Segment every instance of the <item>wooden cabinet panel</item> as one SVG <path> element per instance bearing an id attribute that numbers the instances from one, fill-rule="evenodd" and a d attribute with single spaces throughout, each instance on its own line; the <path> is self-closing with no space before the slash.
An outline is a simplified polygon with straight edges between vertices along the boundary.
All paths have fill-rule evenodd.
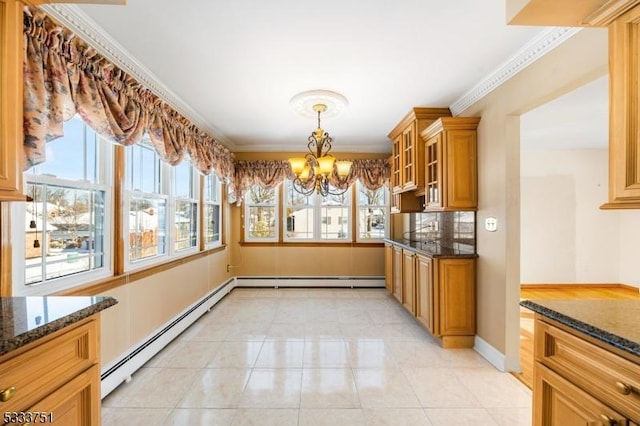
<path id="1" fill-rule="evenodd" d="M 414 261 L 415 255 L 412 251 L 403 250 L 403 255 L 402 288 L 402 304 L 409 312 L 415 315 L 415 278 Z"/>
<path id="2" fill-rule="evenodd" d="M 627 419 L 621 414 L 615 411 L 572 384 L 554 372 L 541 365 L 536 365 L 534 377 L 534 397 L 533 425 L 538 426 L 607 425 L 627 425 Z"/>
<path id="3" fill-rule="evenodd" d="M 437 331 L 436 319 L 438 318 L 438 307 L 435 303 L 434 290 L 432 274 L 432 260 L 426 256 L 416 255 L 416 262 L 416 316 L 417 320 L 431 333 L 435 335 Z"/>
<path id="4" fill-rule="evenodd" d="M 449 118 L 445 117 L 437 120 L 420 133 L 425 142 L 425 211 L 450 210 L 477 210 L 477 134 L 476 129 L 480 119 L 476 117 L 459 117 Z"/>
<path id="5" fill-rule="evenodd" d="M 403 182 L 402 175 L 403 170 L 401 158 L 402 159 L 401 149 L 402 151 L 402 135 L 397 135 L 392 141 L 391 171 L 391 189 L 394 194 L 402 190 L 402 184 Z"/>
<path id="6" fill-rule="evenodd" d="M 392 268 L 393 274 L 393 295 L 401 304 L 403 300 L 402 296 L 403 266 L 403 251 L 401 247 L 393 246 L 393 264 Z"/>
<path id="7" fill-rule="evenodd" d="M 437 262 L 437 273 L 438 277 L 436 295 L 440 308 L 438 325 L 438 335 L 455 336 L 473 336 L 475 332 L 475 262 L 471 259 L 442 259 Z"/>
<path id="8" fill-rule="evenodd" d="M 393 247 L 390 243 L 385 243 L 384 249 L 385 253 L 385 284 L 387 291 L 391 294 L 393 294 Z"/>
<path id="9" fill-rule="evenodd" d="M 394 214 L 397 213 L 402 213 L 419 212 L 423 211 L 423 206 L 420 198 L 416 196 L 415 192 L 400 192 L 398 193 L 392 193 L 391 198 L 390 213 Z"/>
<path id="10" fill-rule="evenodd" d="M 22 148 L 23 136 L 22 126 L 23 122 L 23 33 L 23 3 L 15 0 L 0 0 L 0 200 L 25 200 L 22 190 L 23 152 Z"/>
<path id="11" fill-rule="evenodd" d="M 640 75 L 640 6 L 637 6 L 615 20 L 609 27 L 610 102 L 609 175 L 609 201 L 602 208 L 640 208 L 640 129 L 638 125 L 640 94 L 640 88 L 637 83 Z"/>

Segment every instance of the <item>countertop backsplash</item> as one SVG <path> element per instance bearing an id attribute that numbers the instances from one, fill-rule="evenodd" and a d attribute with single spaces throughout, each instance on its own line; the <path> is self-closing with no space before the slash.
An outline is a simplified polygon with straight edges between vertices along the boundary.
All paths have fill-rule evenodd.
<path id="1" fill-rule="evenodd" d="M 454 211 L 452 212 L 443 212 L 411 213 L 409 223 L 409 231 L 404 233 L 403 238 L 413 241 L 428 243 L 435 243 L 445 247 L 464 250 L 471 250 L 475 252 L 476 240 L 476 213 L 473 211 Z"/>

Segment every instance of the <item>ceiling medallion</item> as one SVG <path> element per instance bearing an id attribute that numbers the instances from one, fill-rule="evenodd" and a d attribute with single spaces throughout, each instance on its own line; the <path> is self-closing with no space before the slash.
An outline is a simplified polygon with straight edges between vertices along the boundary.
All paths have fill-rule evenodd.
<path id="1" fill-rule="evenodd" d="M 323 113 L 323 117 L 327 118 L 336 116 L 348 106 L 348 101 L 343 95 L 329 90 L 311 90 L 299 93 L 291 98 L 290 103 L 291 108 L 297 113 L 305 117 L 315 118 L 318 112 L 313 108 L 317 105 L 325 105 L 326 109 Z"/>

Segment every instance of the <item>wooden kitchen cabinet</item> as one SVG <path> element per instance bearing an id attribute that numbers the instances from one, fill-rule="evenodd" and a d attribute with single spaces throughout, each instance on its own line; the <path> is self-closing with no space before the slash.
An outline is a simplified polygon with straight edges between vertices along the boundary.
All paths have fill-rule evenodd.
<path id="1" fill-rule="evenodd" d="M 6 393 L 0 406 L 2 412 L 42 412 L 52 417 L 55 424 L 91 426 L 100 425 L 101 418 L 100 407 L 99 334 L 99 317 L 95 315 L 10 352 L 0 357 L 0 390 Z"/>
<path id="2" fill-rule="evenodd" d="M 424 145 L 419 136 L 420 132 L 440 117 L 450 117 L 451 113 L 448 108 L 431 108 L 415 107 L 393 129 L 388 136 L 392 143 L 392 157 L 391 188 L 393 193 L 418 190 L 419 193 L 424 191 Z"/>
<path id="3" fill-rule="evenodd" d="M 533 422 L 535 426 L 543 426 L 578 424 L 611 425 L 634 425 L 640 422 L 640 365 L 637 357 L 623 357 L 601 345 L 593 344 L 587 337 L 576 331 L 536 314 L 534 334 L 534 357 Z"/>
<path id="4" fill-rule="evenodd" d="M 454 210 L 476 210 L 478 197 L 477 170 L 477 128 L 480 118 L 476 117 L 446 117 L 437 120 L 421 132 L 420 136 L 425 142 L 424 162 L 425 204 L 425 211 Z"/>
<path id="5" fill-rule="evenodd" d="M 14 0 L 0 0 L 0 201 L 22 200 L 26 198 L 22 192 L 23 152 L 22 146 L 23 140 L 23 9 L 23 2 Z"/>
<path id="6" fill-rule="evenodd" d="M 416 255 L 416 319 L 432 334 L 436 334 L 435 321 L 437 305 L 434 298 L 433 273 L 433 260 L 423 255 Z"/>
<path id="7" fill-rule="evenodd" d="M 406 250 L 403 250 L 402 279 L 402 306 L 413 315 L 415 315 L 415 264 L 414 266 L 416 256 L 414 252 Z"/>
<path id="8" fill-rule="evenodd" d="M 390 213 L 394 214 L 397 213 L 404 213 L 419 212 L 423 211 L 424 207 L 422 203 L 420 198 L 416 196 L 415 192 L 402 192 L 393 194 L 392 192 L 391 196 Z"/>
<path id="9" fill-rule="evenodd" d="M 394 246 L 393 249 L 392 271 L 393 277 L 392 295 L 401 303 L 403 302 L 402 288 L 403 286 L 403 249 L 398 246 Z"/>

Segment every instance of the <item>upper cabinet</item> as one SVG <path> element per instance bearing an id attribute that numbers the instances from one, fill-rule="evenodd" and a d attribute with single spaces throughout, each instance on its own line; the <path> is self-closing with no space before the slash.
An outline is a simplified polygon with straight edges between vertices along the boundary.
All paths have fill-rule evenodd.
<path id="1" fill-rule="evenodd" d="M 23 3 L 15 0 L 0 0 L 0 201 L 17 200 L 25 200 L 22 190 L 22 176 L 23 152 L 22 148 L 23 134 L 22 128 L 23 92 Z"/>
<path id="2" fill-rule="evenodd" d="M 425 143 L 424 156 L 425 211 L 444 210 L 477 210 L 477 204 L 477 128 L 480 117 L 447 117 L 438 119 L 419 134 Z"/>
<path id="3" fill-rule="evenodd" d="M 412 109 L 388 135 L 393 144 L 392 151 L 392 171 L 391 188 L 393 193 L 418 190 L 421 194 L 424 189 L 424 145 L 419 136 L 420 132 L 440 117 L 450 117 L 451 113 L 448 108 L 425 108 L 417 107 Z"/>
<path id="4" fill-rule="evenodd" d="M 610 108 L 609 127 L 609 193 L 608 202 L 600 207 L 604 209 L 640 209 L 640 129 L 638 125 L 638 116 L 640 112 L 640 86 L 636 83 L 640 77 L 640 67 L 638 59 L 638 47 L 640 43 L 640 5 L 637 0 L 557 0 L 552 2 L 547 0 L 507 0 L 507 19 L 509 24 L 524 25 L 609 27 L 609 59 L 610 83 L 609 104 Z"/>

